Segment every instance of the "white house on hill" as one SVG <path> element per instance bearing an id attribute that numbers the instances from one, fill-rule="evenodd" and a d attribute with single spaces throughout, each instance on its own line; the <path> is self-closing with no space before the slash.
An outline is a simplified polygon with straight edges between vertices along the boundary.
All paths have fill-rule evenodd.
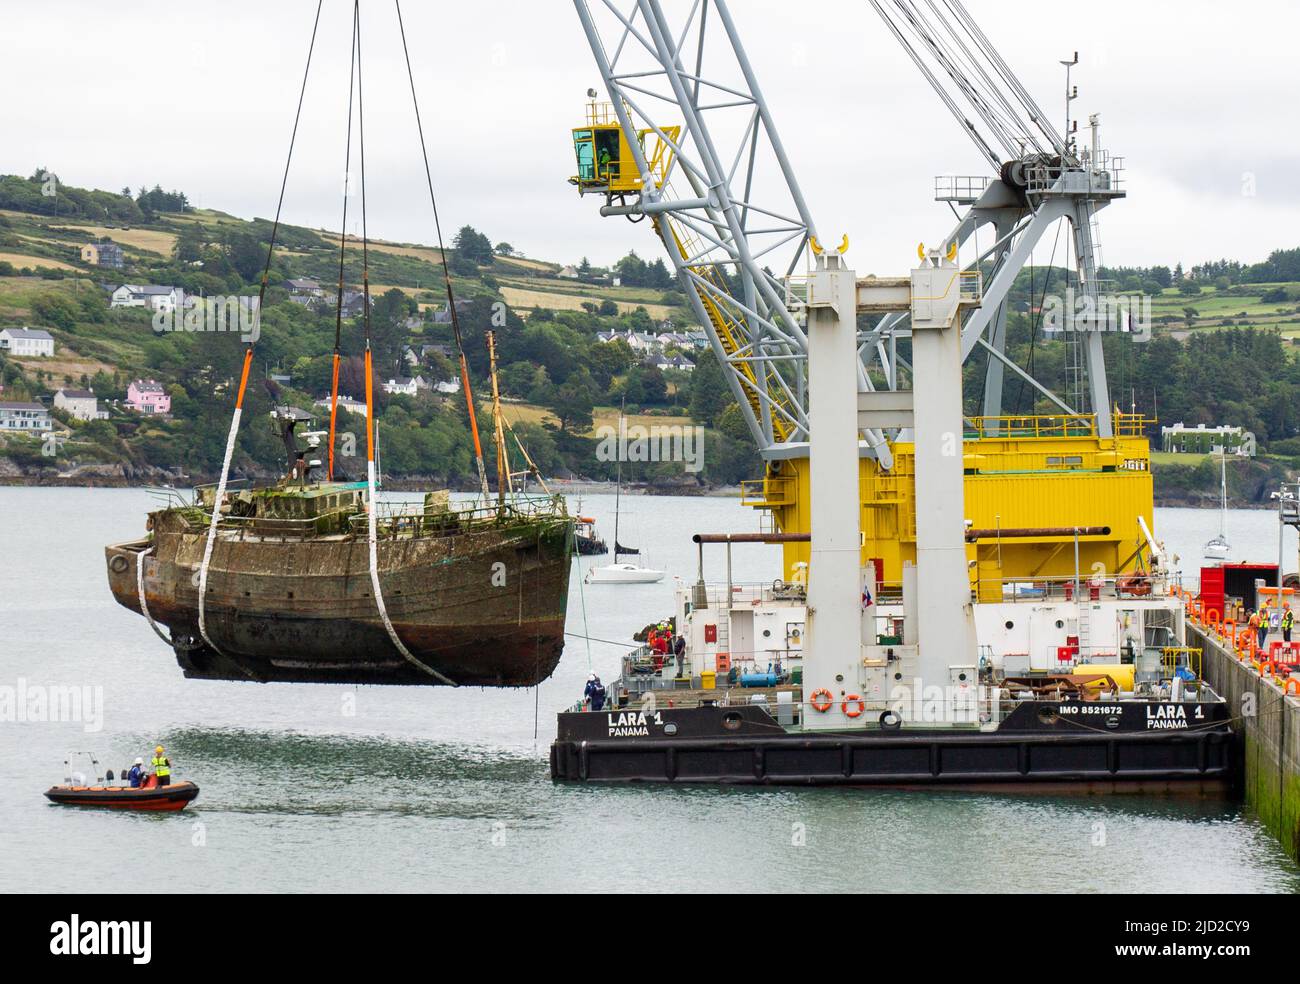
<path id="1" fill-rule="evenodd" d="M 116 308 L 121 307 L 147 307 L 156 312 L 173 312 L 179 303 L 180 289 L 172 286 L 123 284 L 111 294 L 111 306 Z"/>
<path id="2" fill-rule="evenodd" d="M 0 431 L 16 432 L 33 434 L 49 431 L 52 425 L 49 409 L 39 403 L 15 402 L 0 402 Z"/>
<path id="3" fill-rule="evenodd" d="M 402 377 L 387 380 L 383 385 L 383 391 L 391 395 L 398 395 L 415 396 L 420 391 L 430 389 L 429 383 L 421 376 L 416 376 L 412 378 Z"/>
<path id="4" fill-rule="evenodd" d="M 32 328 L 6 328 L 0 331 L 0 350 L 18 357 L 50 357 L 54 355 L 55 347 L 52 335 L 45 330 Z"/>
<path id="5" fill-rule="evenodd" d="M 85 421 L 89 421 L 97 419 L 107 419 L 108 413 L 98 409 L 97 397 L 92 390 L 86 390 L 67 388 L 62 388 L 56 392 L 53 401 L 54 407 L 63 410 L 75 418 Z"/>

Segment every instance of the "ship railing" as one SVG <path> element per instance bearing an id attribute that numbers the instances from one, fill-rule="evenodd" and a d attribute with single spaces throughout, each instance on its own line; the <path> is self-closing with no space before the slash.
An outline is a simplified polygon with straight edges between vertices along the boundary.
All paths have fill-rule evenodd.
<path id="1" fill-rule="evenodd" d="M 828 709 L 821 697 L 804 699 L 799 685 L 786 683 L 774 687 L 757 688 L 729 687 L 711 691 L 658 689 L 613 694 L 602 711 L 660 711 L 715 706 L 729 708 L 760 705 L 776 718 L 783 708 L 792 711 L 791 724 L 832 719 L 838 727 L 878 731 L 883 715 L 901 715 L 903 727 L 931 727 L 938 725 L 972 728 L 999 724 L 1011 714 L 1018 702 L 1002 688 L 972 686 L 968 696 L 945 698 L 905 695 L 888 699 L 834 697 Z M 578 700 L 569 709 L 573 712 L 588 711 L 585 700 Z M 777 694 L 792 691 L 796 699 L 780 703 Z"/>
<path id="2" fill-rule="evenodd" d="M 966 418 L 968 427 L 964 436 L 968 439 L 982 439 L 987 437 L 1008 438 L 1038 438 L 1095 437 L 1097 432 L 1095 414 L 1057 414 L 1053 415 L 979 416 Z"/>
<path id="3" fill-rule="evenodd" d="M 800 581 L 775 580 L 759 582 L 733 582 L 729 585 L 725 582 L 705 582 L 705 593 L 709 608 L 725 608 L 729 600 L 731 607 L 746 607 L 761 603 L 803 603 L 806 599 L 806 586 Z M 902 603 L 902 582 L 883 582 L 877 585 L 873 600 L 885 604 Z M 696 596 L 698 590 L 696 584 L 686 586 L 692 597 Z"/>
<path id="4" fill-rule="evenodd" d="M 561 517 L 567 515 L 563 497 L 554 495 L 529 495 L 517 494 L 506 498 L 504 503 L 479 499 L 466 503 L 445 503 L 429 506 L 419 503 L 381 503 L 375 508 L 379 536 L 384 537 L 458 531 L 468 527 L 496 523 L 504 525 L 547 517 Z M 353 532 L 361 533 L 366 531 L 369 521 L 368 514 L 351 515 L 350 524 Z"/>
<path id="5" fill-rule="evenodd" d="M 565 515 L 562 497 L 553 496 L 515 496 L 507 499 L 504 505 L 475 503 L 463 504 L 454 503 L 428 507 L 420 503 L 383 503 L 377 508 L 378 536 L 391 539 L 403 535 L 453 533 L 469 527 L 493 523 L 506 524 L 548 516 Z M 307 539 L 330 533 L 346 532 L 352 535 L 363 535 L 368 531 L 369 516 L 349 506 L 323 512 L 313 517 L 274 517 L 250 515 L 222 515 L 219 526 L 222 531 L 235 531 L 242 538 L 252 535 L 262 538 L 285 539 Z M 183 513 L 187 525 L 193 529 L 206 528 L 209 515 L 201 508 L 195 505 Z"/>
<path id="6" fill-rule="evenodd" d="M 981 579 L 975 581 L 976 596 L 983 598 L 1000 593 L 1002 602 L 1040 602 L 1046 600 L 1077 600 L 1084 601 L 1106 599 L 1140 600 L 1161 599 L 1167 596 L 1161 579 L 1136 574 L 1098 577 L 1090 574 L 1082 574 L 1077 578 L 1069 576 Z"/>
<path id="7" fill-rule="evenodd" d="M 709 608 L 724 609 L 730 607 L 749 607 L 756 604 L 778 600 L 778 596 L 795 600 L 800 596 L 799 585 L 782 583 L 782 587 L 777 588 L 774 582 L 752 582 L 727 584 L 723 583 L 705 583 L 705 595 Z"/>
<path id="8" fill-rule="evenodd" d="M 330 532 L 339 532 L 348 524 L 352 514 L 351 509 L 337 509 L 312 517 L 281 518 L 261 516 L 243 516 L 223 515 L 220 519 L 219 530 L 225 532 L 236 532 L 242 540 L 251 535 L 261 539 L 297 540 L 315 538 Z M 184 516 L 190 529 L 206 529 L 209 519 L 207 513 L 192 510 Z"/>

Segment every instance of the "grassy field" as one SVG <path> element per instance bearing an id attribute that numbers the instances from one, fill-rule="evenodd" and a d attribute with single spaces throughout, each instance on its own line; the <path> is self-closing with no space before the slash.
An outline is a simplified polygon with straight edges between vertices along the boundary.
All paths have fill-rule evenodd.
<path id="1" fill-rule="evenodd" d="M 1300 324 L 1300 284 L 1259 284 L 1235 289 L 1242 293 L 1220 291 L 1212 287 L 1203 288 L 1201 293 L 1196 295 L 1183 295 L 1174 287 L 1152 297 L 1152 318 L 1169 317 L 1176 318 L 1169 326 L 1175 328 L 1219 327 L 1218 323 L 1226 319 L 1239 323 L 1257 325 Z M 1299 299 L 1281 302 L 1266 302 L 1262 300 L 1262 294 L 1279 287 L 1286 289 Z M 1189 320 L 1184 313 L 1188 307 L 1197 313 Z"/>
<path id="2" fill-rule="evenodd" d="M 1193 467 L 1199 465 L 1210 454 L 1168 452 L 1152 450 L 1150 454 L 1151 463 L 1158 465 L 1183 465 Z"/>
<path id="3" fill-rule="evenodd" d="M 561 293 L 502 284 L 500 288 L 502 296 L 513 308 L 522 309 L 539 307 L 554 310 L 581 310 L 584 303 L 600 304 L 605 299 L 615 300 L 620 313 L 629 313 L 642 306 L 652 317 L 661 319 L 669 316 L 676 310 L 668 305 L 614 299 L 607 291 L 584 293 Z"/>
<path id="4" fill-rule="evenodd" d="M 56 344 L 56 353 L 54 357 L 38 358 L 11 357 L 13 362 L 21 365 L 32 375 L 40 371 L 44 371 L 55 380 L 70 378 L 75 382 L 84 374 L 91 377 L 101 370 L 111 376 L 116 367 L 97 359 L 79 354 L 63 344 Z"/>
<path id="5" fill-rule="evenodd" d="M 513 425 L 521 422 L 558 425 L 558 421 L 548 409 L 536 405 L 524 403 L 506 402 L 503 406 L 503 415 Z M 688 416 L 657 416 L 644 414 L 630 413 L 626 415 L 628 426 L 688 426 L 693 423 Z M 586 436 L 592 436 L 602 426 L 617 427 L 619 408 L 611 406 L 595 407 L 593 414 L 593 429 Z"/>
<path id="6" fill-rule="evenodd" d="M 12 264 L 16 269 L 29 268 L 40 268 L 59 269 L 67 271 L 77 271 L 77 267 L 67 263 L 41 256 L 12 252 L 0 252 L 0 261 L 6 261 Z"/>
<path id="7" fill-rule="evenodd" d="M 85 235 L 87 239 L 106 237 L 123 246 L 164 256 L 170 256 L 178 238 L 175 233 L 158 229 L 138 228 L 126 229 L 97 225 L 50 226 L 51 232 L 79 233 Z"/>
<path id="8" fill-rule="evenodd" d="M 43 294 L 56 294 L 78 289 L 97 289 L 89 281 L 59 280 L 44 280 L 20 277 L 0 277 L 0 320 L 12 321 L 31 317 L 31 305 L 36 298 Z"/>

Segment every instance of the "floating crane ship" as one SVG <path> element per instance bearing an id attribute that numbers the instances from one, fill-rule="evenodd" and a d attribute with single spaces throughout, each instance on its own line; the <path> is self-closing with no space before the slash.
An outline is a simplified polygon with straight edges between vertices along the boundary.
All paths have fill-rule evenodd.
<path id="1" fill-rule="evenodd" d="M 603 198 L 602 215 L 651 220 L 699 317 L 765 463 L 763 480 L 746 488 L 745 500 L 772 520 L 760 534 L 700 534 L 700 577 L 677 591 L 675 625 L 685 644 L 681 657 L 639 649 L 625 658 L 607 709 L 578 706 L 559 715 L 550 768 L 559 781 L 1044 786 L 1099 789 L 1218 789 L 1233 775 L 1233 741 L 1226 704 L 1200 676 L 1199 651 L 1185 645 L 1185 611 L 1152 528 L 1153 504 L 1145 419 L 1112 410 L 1101 333 L 1132 326 L 1071 318 L 1064 330 L 1072 391 L 1059 397 L 1006 355 L 1008 291 L 1042 234 L 1064 219 L 1070 226 L 1079 293 L 1097 301 L 1096 212 L 1122 196 L 1119 161 L 1101 150 L 1096 116 L 1089 149 L 1056 131 L 958 1 L 923 13 L 913 4 L 872 2 L 994 168 L 995 178 L 941 178 L 935 198 L 967 210 L 937 248 L 918 247 L 919 264 L 902 277 L 858 277 L 847 264 L 848 236 L 833 250 L 819 237 L 726 0 L 704 0 L 671 20 L 659 0 L 634 0 L 625 11 L 574 0 L 610 101 L 589 103 L 584 123 L 573 131 L 579 193 Z M 704 579 L 704 545 L 749 540 L 781 544 L 785 569 L 769 585 L 711 585 Z M 1002 412 L 1007 373 L 1015 373 L 1054 411 L 1016 416 Z M 982 415 L 964 414 L 961 366 L 976 351 L 986 358 Z M 992 225 L 992 244 L 964 265 L 958 258 Z M 819 159 L 834 160 L 833 141 L 818 137 Z"/>

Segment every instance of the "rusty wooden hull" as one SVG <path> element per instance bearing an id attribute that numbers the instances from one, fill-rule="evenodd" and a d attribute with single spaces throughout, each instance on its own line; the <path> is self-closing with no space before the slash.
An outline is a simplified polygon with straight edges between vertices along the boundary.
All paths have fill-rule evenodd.
<path id="1" fill-rule="evenodd" d="M 286 542 L 222 533 L 214 547 L 208 578 L 204 618 L 211 647 L 200 636 L 198 621 L 198 575 L 206 534 L 166 512 L 156 514 L 152 539 L 106 547 L 109 583 L 117 602 L 141 614 L 136 565 L 144 563 L 143 587 L 149 613 L 171 642 L 185 676 L 199 679 L 416 685 L 531 686 L 547 678 L 557 665 L 563 646 L 573 523 L 565 516 L 484 525 L 452 534 L 384 539 L 378 545 L 378 566 L 385 605 L 399 638 L 420 666 L 400 654 L 382 624 L 372 591 L 366 537 L 344 535 Z"/>

